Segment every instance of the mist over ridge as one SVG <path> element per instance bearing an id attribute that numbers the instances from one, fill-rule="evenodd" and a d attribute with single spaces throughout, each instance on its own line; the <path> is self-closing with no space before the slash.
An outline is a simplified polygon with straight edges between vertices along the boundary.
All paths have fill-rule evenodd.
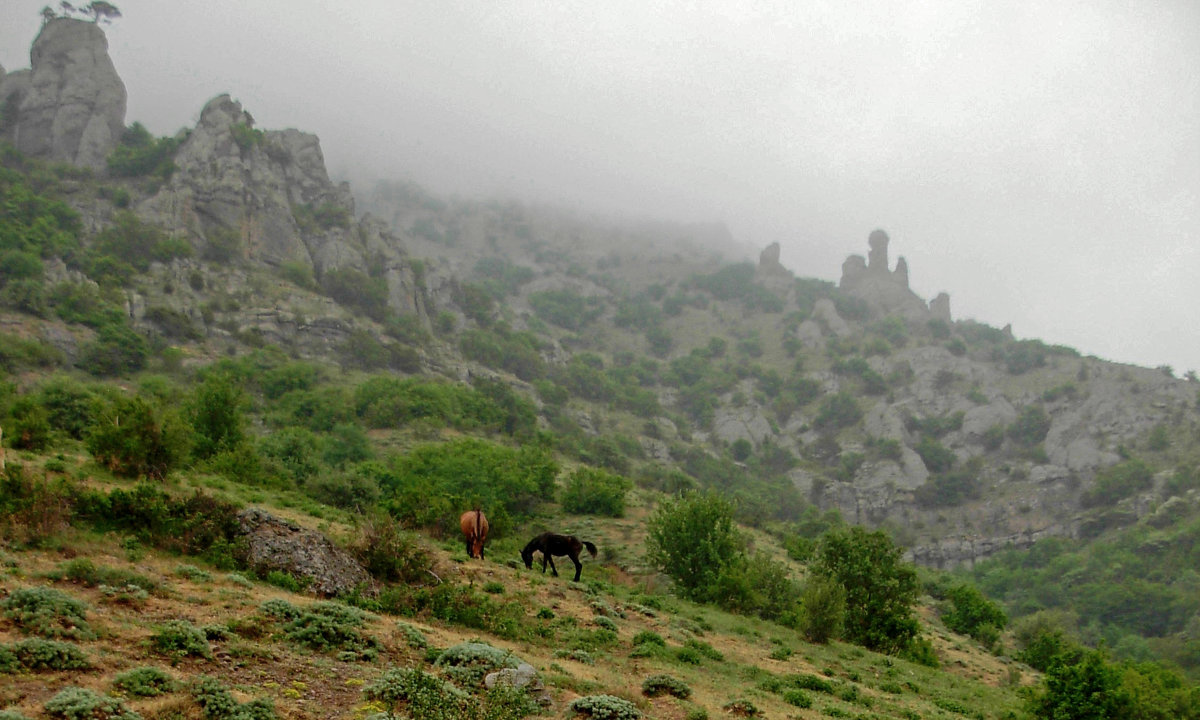
<path id="1" fill-rule="evenodd" d="M 319 135 L 331 172 L 363 191 L 378 177 L 412 178 L 439 193 L 510 197 L 577 208 L 698 222 L 724 221 L 742 249 L 780 242 L 784 264 L 799 275 L 835 280 L 841 262 L 873 227 L 884 227 L 913 268 L 912 287 L 925 298 L 949 291 L 959 317 L 972 317 L 1106 358 L 1183 371 L 1200 365 L 1178 309 L 1195 305 L 1193 228 L 1200 208 L 1199 94 L 1190 71 L 1200 60 L 1197 9 L 1188 3 L 1163 3 L 1137 12 L 1105 4 L 992 8 L 982 2 L 806 11 L 765 3 L 751 13 L 716 4 L 646 10 L 566 4 L 548 8 L 480 8 L 465 4 L 369 4 L 333 11 L 318 4 L 180 7 L 126 1 L 123 18 L 107 28 L 112 55 L 130 91 L 128 120 L 141 120 L 161 135 L 194 123 L 205 101 L 226 90 L 242 101 L 263 128 L 297 127 Z M 6 69 L 22 68 L 40 5 L 13 2 L 0 47 Z"/>

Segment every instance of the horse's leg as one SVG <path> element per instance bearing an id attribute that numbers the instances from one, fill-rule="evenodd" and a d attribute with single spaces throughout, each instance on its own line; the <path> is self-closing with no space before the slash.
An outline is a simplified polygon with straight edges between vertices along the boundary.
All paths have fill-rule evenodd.
<path id="1" fill-rule="evenodd" d="M 466 552 L 469 558 L 473 557 L 472 553 L 472 549 L 471 538 L 467 537 L 465 541 Z"/>
<path id="2" fill-rule="evenodd" d="M 548 558 L 549 562 L 553 575 L 557 578 L 558 574 L 552 557 L 548 552 L 545 558 Z"/>
<path id="3" fill-rule="evenodd" d="M 577 582 L 580 580 L 580 577 L 582 566 L 578 558 L 578 553 L 571 553 L 569 557 L 575 565 L 575 572 L 574 581 Z"/>
<path id="4" fill-rule="evenodd" d="M 542 563 L 541 561 L 543 575 L 545 573 L 547 565 L 547 561 L 550 555 L 546 552 L 543 552 Z"/>

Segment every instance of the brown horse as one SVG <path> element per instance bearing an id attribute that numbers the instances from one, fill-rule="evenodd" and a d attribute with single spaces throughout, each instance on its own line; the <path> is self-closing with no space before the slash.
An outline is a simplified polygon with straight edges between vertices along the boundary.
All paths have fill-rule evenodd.
<path id="1" fill-rule="evenodd" d="M 542 572 L 544 573 L 548 562 L 554 576 L 559 576 L 553 562 L 552 556 L 568 556 L 575 565 L 575 572 L 574 581 L 579 582 L 582 565 L 579 561 L 579 555 L 585 547 L 592 557 L 596 557 L 597 549 L 593 543 L 581 540 L 573 535 L 563 535 L 549 532 L 545 532 L 532 539 L 521 552 L 522 559 L 527 569 L 532 569 L 533 553 L 539 550 L 542 554 Z"/>
<path id="2" fill-rule="evenodd" d="M 460 526 L 465 538 L 466 550 L 469 557 L 483 559 L 483 551 L 489 528 L 488 521 L 480 509 L 465 512 L 460 518 Z"/>

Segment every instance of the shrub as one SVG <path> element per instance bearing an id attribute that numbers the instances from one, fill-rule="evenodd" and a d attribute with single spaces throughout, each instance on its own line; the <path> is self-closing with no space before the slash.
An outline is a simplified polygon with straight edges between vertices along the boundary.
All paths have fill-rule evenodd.
<path id="1" fill-rule="evenodd" d="M 586 298 L 571 290 L 549 290 L 529 294 L 528 301 L 539 318 L 569 330 L 579 330 L 599 316 L 601 311 L 595 299 Z"/>
<path id="2" fill-rule="evenodd" d="M 168 656 L 174 660 L 189 656 L 196 656 L 206 658 L 212 658 L 211 650 L 205 633 L 191 623 L 185 620 L 172 620 L 158 627 L 151 639 L 151 643 L 154 650 Z"/>
<path id="3" fill-rule="evenodd" d="M 675 582 L 680 594 L 690 599 L 704 601 L 712 599 L 721 572 L 733 563 L 741 551 L 741 538 L 733 523 L 733 508 L 730 502 L 715 494 L 692 493 L 660 505 L 648 523 L 647 558 L 653 566 L 669 575 Z"/>
<path id="4" fill-rule="evenodd" d="M 239 703 L 219 681 L 212 677 L 202 676 L 194 684 L 191 691 L 192 697 L 202 709 L 206 720 L 278 720 L 272 700 L 261 698 L 243 704 Z"/>
<path id="5" fill-rule="evenodd" d="M 649 697 L 653 697 L 664 694 L 668 694 L 676 698 L 685 699 L 691 695 L 691 688 L 682 681 L 669 675 L 659 674 L 646 678 L 642 685 L 642 693 Z"/>
<path id="6" fill-rule="evenodd" d="M 757 716 L 760 712 L 758 708 L 750 701 L 745 699 L 734 699 L 722 706 L 724 710 L 731 714 L 746 717 L 750 717 Z"/>
<path id="7" fill-rule="evenodd" d="M 646 644 L 656 645 L 661 647 L 665 647 L 666 643 L 663 637 L 654 631 L 645 630 L 639 632 L 633 637 L 631 642 L 635 646 Z"/>
<path id="8" fill-rule="evenodd" d="M 152 697 L 176 691 L 178 684 L 173 677 L 161 669 L 154 667 L 141 667 L 117 675 L 114 679 L 113 684 L 116 689 L 133 696 L 140 697 Z"/>
<path id="9" fill-rule="evenodd" d="M 402 582 L 406 584 L 422 584 L 429 579 L 433 563 L 432 559 L 415 534 L 404 529 L 402 525 L 389 516 L 379 513 L 373 513 L 364 517 L 358 526 L 355 539 L 351 542 L 348 549 L 374 578 L 387 582 Z"/>
<path id="10" fill-rule="evenodd" d="M 1118 463 L 1099 472 L 1096 477 L 1095 484 L 1081 495 L 1081 502 L 1084 507 L 1094 507 L 1113 504 L 1138 492 L 1148 489 L 1153 483 L 1153 468 L 1140 459 L 1134 458 Z"/>
<path id="11" fill-rule="evenodd" d="M 860 527 L 829 531 L 822 538 L 813 571 L 840 584 L 846 591 L 845 631 L 847 640 L 877 651 L 898 652 L 908 646 L 920 630 L 912 609 L 919 589 L 914 568 L 901 560 L 902 552 L 883 531 L 868 532 Z"/>
<path id="12" fill-rule="evenodd" d="M 438 658 L 435 664 L 443 668 L 448 676 L 466 686 L 475 687 L 482 683 L 483 679 L 488 673 L 505 667 L 512 668 L 518 667 L 521 661 L 509 652 L 482 642 L 465 642 L 453 646 L 445 650 Z"/>
<path id="13" fill-rule="evenodd" d="M 162 479 L 186 457 L 191 437 L 177 413 L 157 408 L 140 397 L 118 396 L 104 406 L 97 414 L 87 433 L 86 445 L 93 457 L 115 474 L 130 477 L 144 476 L 154 479 Z"/>
<path id="14" fill-rule="evenodd" d="M 633 485 L 627 478 L 594 468 L 586 467 L 578 467 L 568 476 L 561 498 L 563 509 L 570 513 L 599 515 L 609 517 L 623 517 L 625 509 L 625 495 Z"/>
<path id="15" fill-rule="evenodd" d="M 846 592 L 842 585 L 832 578 L 813 575 L 806 583 L 800 598 L 802 610 L 799 629 L 810 642 L 823 644 L 840 636 L 846 609 Z"/>
<path id="16" fill-rule="evenodd" d="M 363 692 L 367 699 L 383 703 L 395 714 L 402 712 L 410 717 L 434 720 L 450 720 L 458 717 L 465 703 L 472 702 L 469 695 L 453 685 L 419 669 L 413 668 L 388 669 L 372 683 L 364 687 Z"/>
<path id="17" fill-rule="evenodd" d="M 65 637 L 77 639 L 88 639 L 96 637 L 86 621 L 86 604 L 56 589 L 47 587 L 33 587 L 14 590 L 0 605 L 6 615 L 23 631 L 48 637 Z"/>
<path id="18" fill-rule="evenodd" d="M 170 177 L 176 169 L 173 157 L 180 143 L 179 139 L 171 137 L 154 138 L 148 130 L 139 122 L 135 122 L 123 131 L 119 143 L 108 157 L 106 162 L 109 173 L 116 177 L 138 177 L 150 175 L 164 180 Z"/>
<path id="19" fill-rule="evenodd" d="M 91 665 L 83 651 L 77 646 L 71 643 L 32 638 L 7 645 L 0 645 L 0 673 L 13 673 L 22 670 L 31 671 L 48 670 L 52 671 L 89 669 Z"/>
<path id="20" fill-rule="evenodd" d="M 790 689 L 783 692 L 783 700 L 787 703 L 794 706 L 802 708 L 810 708 L 812 705 L 812 698 L 807 693 L 800 689 Z"/>
<path id="21" fill-rule="evenodd" d="M 942 614 L 942 621 L 953 631 L 969 635 L 989 647 L 993 645 L 999 633 L 1007 624 L 1008 619 L 1002 608 L 996 603 L 990 600 L 974 585 L 960 584 L 950 589 L 946 594 L 952 605 L 950 610 Z"/>
<path id="22" fill-rule="evenodd" d="M 577 698 L 567 706 L 570 711 L 598 720 L 637 720 L 643 716 L 634 704 L 627 700 L 610 695 L 590 695 Z"/>
<path id="23" fill-rule="evenodd" d="M 1032 447 L 1042 442 L 1048 433 L 1051 425 L 1051 420 L 1040 405 L 1029 405 L 1022 408 L 1017 418 L 1009 427 L 1007 431 L 1009 437 L 1021 446 Z"/>
<path id="24" fill-rule="evenodd" d="M 88 558 L 76 558 L 63 564 L 49 575 L 54 580 L 62 579 L 88 587 L 97 587 L 106 586 L 110 587 L 129 586 L 136 587 L 147 592 L 159 592 L 161 588 L 158 582 L 148 577 L 125 570 L 97 565 Z"/>
<path id="25" fill-rule="evenodd" d="M 861 418 L 863 413 L 853 395 L 842 391 L 824 398 L 814 421 L 817 427 L 838 429 L 855 425 Z"/>
<path id="26" fill-rule="evenodd" d="M 45 703 L 44 709 L 52 717 L 67 720 L 141 720 L 141 716 L 137 713 L 127 709 L 120 700 L 79 687 L 66 687 Z"/>
<path id="27" fill-rule="evenodd" d="M 358 630 L 365 622 L 366 616 L 362 611 L 338 603 L 325 602 L 314 604 L 291 619 L 284 628 L 285 638 L 303 647 L 319 651 L 338 651 L 349 654 L 351 658 L 370 660 L 377 656 L 380 646 L 377 639 Z"/>
<path id="28" fill-rule="evenodd" d="M 129 374 L 145 368 L 149 355 L 149 348 L 143 337 L 125 325 L 110 325 L 99 328 L 96 338 L 82 346 L 76 365 L 84 371 L 96 376 L 108 377 Z"/>

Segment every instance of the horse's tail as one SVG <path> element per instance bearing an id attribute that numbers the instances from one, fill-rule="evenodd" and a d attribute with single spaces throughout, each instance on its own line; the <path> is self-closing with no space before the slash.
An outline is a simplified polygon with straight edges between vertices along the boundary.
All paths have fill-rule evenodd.
<path id="1" fill-rule="evenodd" d="M 597 553 L 597 549 L 595 545 L 588 541 L 582 541 L 584 545 L 592 557 L 596 557 Z"/>
<path id="2" fill-rule="evenodd" d="M 481 508 L 477 507 L 475 510 L 475 528 L 474 530 L 476 538 L 481 539 L 486 535 L 482 518 Z"/>

